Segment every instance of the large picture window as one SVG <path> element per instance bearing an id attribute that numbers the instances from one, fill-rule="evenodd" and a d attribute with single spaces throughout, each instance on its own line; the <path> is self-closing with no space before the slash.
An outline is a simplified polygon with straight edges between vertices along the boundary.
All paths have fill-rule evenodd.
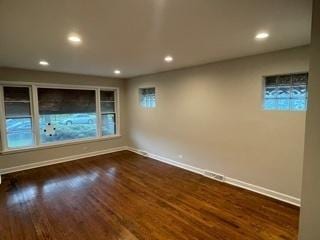
<path id="1" fill-rule="evenodd" d="M 2 103 L 1 105 L 5 114 L 1 120 L 3 126 L 1 130 L 3 141 L 3 150 L 17 149 L 34 147 L 51 144 L 55 144 L 90 139 L 107 138 L 113 136 L 119 135 L 117 123 L 118 119 L 117 108 L 118 110 L 118 89 L 93 88 L 93 89 L 65 87 L 37 86 L 26 86 L 4 85 L 1 88 Z"/>
<path id="2" fill-rule="evenodd" d="M 40 138 L 40 142 L 44 143 L 52 142 L 97 137 L 96 114 L 96 99 L 94 90 L 80 90 L 66 89 L 44 88 L 38 88 L 37 95 L 38 93 L 39 114 Z"/>

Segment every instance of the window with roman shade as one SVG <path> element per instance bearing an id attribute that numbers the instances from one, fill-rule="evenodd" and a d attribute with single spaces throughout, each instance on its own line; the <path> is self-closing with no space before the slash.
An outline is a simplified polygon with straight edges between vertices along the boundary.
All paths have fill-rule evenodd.
<path id="1" fill-rule="evenodd" d="M 40 136 L 40 142 L 42 143 L 71 140 L 85 138 L 97 137 L 96 114 L 96 101 L 95 90 L 58 89 L 54 88 L 38 88 L 37 94 L 38 96 L 39 116 Z M 48 127 L 51 128 L 53 127 L 52 131 L 48 131 Z"/>
<path id="2" fill-rule="evenodd" d="M 46 145 L 63 144 L 70 142 L 107 138 L 120 135 L 118 125 L 119 119 L 118 110 L 119 106 L 118 98 L 119 90 L 115 88 L 97 87 L 66 86 L 62 85 L 58 87 L 49 84 L 43 85 L 30 84 L 26 86 L 12 83 L 0 83 L 0 109 L 4 114 L 0 115 L 1 127 L 2 151 L 7 151 L 19 149 L 30 148 Z"/>

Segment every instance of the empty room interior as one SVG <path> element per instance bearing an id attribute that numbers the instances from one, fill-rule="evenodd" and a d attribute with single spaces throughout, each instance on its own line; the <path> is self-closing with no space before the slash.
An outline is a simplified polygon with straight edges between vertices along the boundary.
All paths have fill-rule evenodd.
<path id="1" fill-rule="evenodd" d="M 133 240 L 320 240 L 320 0 L 57 0 L 0 0 L 0 240 L 78 240 L 82 239 Z"/>

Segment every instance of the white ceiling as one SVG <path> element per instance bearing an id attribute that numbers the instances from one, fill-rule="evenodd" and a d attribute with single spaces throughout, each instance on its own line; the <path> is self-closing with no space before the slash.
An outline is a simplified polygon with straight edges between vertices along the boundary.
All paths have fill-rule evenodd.
<path id="1" fill-rule="evenodd" d="M 113 70 L 117 68 L 122 70 L 122 77 L 130 77 L 222 60 L 267 52 L 309 44 L 310 38 L 312 0 L 23 0 L 0 0 L 0 66 L 5 66 L 32 69 L 106 76 L 114 76 Z M 70 32 L 75 32 L 81 35 L 83 41 L 81 45 L 77 47 L 73 46 L 67 41 L 67 37 Z M 268 31 L 271 35 L 266 41 L 255 41 L 254 36 L 261 31 Z M 174 62 L 168 64 L 162 60 L 168 53 L 174 57 Z M 50 67 L 42 67 L 37 64 L 42 58 L 50 62 Z"/>

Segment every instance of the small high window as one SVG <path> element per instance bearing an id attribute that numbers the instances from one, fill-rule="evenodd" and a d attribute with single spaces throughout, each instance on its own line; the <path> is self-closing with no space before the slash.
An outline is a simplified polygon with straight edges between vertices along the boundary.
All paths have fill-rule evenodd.
<path id="1" fill-rule="evenodd" d="M 285 75 L 269 76 L 265 77 L 264 98 L 264 109 L 267 110 L 290 111 L 307 111 L 308 93 L 308 73 L 302 73 L 300 74 L 289 74 Z"/>
<path id="2" fill-rule="evenodd" d="M 140 105 L 145 108 L 155 108 L 156 106 L 156 100 L 155 89 L 154 87 L 152 88 L 143 88 L 139 89 L 140 101 Z"/>

